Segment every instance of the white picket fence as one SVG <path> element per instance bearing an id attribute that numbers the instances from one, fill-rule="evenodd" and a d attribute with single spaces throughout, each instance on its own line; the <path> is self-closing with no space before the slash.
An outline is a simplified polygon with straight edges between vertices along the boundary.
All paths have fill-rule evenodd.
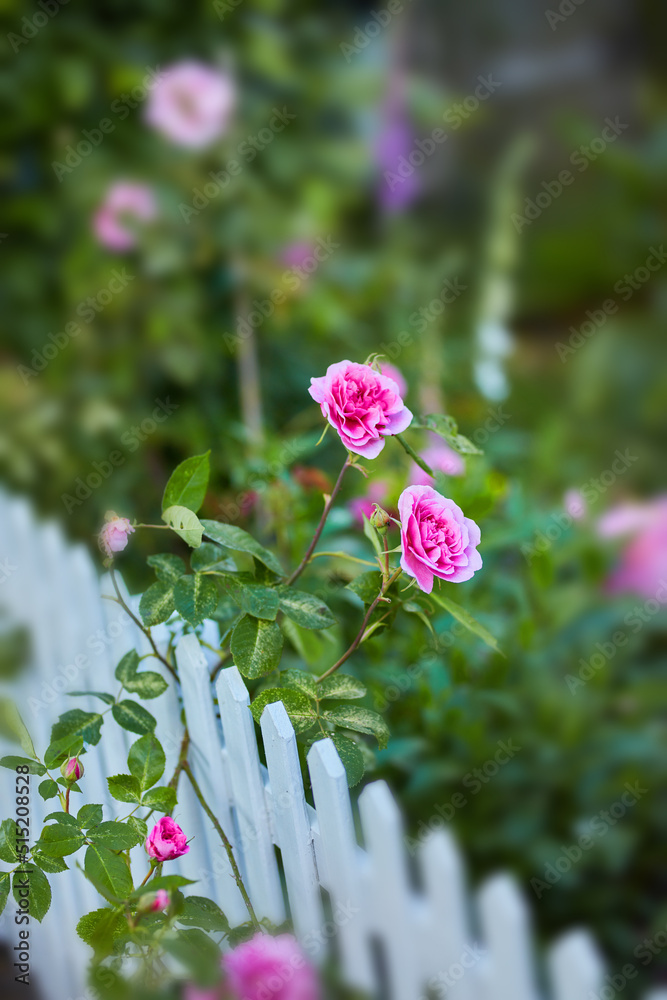
<path id="1" fill-rule="evenodd" d="M 281 702 L 266 707 L 261 723 L 266 766 L 262 765 L 247 690 L 235 666 L 222 670 L 215 685 L 216 709 L 209 680 L 211 656 L 192 633 L 181 638 L 176 653 L 191 744 L 190 759 L 194 773 L 232 843 L 256 913 L 278 924 L 288 916 L 307 954 L 318 963 L 333 953 L 343 981 L 369 994 L 399 1000 L 446 996 L 459 1000 L 589 1000 L 603 988 L 604 969 L 591 936 L 582 928 L 563 935 L 551 948 L 539 980 L 527 905 L 514 879 L 504 872 L 487 880 L 471 900 L 459 848 L 449 832 L 438 831 L 420 845 L 417 858 L 421 888 L 416 888 L 408 861 L 400 812 L 385 781 L 369 782 L 359 796 L 360 847 L 344 769 L 330 740 L 313 745 L 308 757 L 313 806 L 304 790 L 293 729 Z M 99 700 L 68 697 L 69 690 L 115 691 L 114 668 L 123 654 L 133 647 L 148 653 L 146 639 L 117 604 L 101 599 L 98 572 L 85 546 L 70 546 L 56 523 L 39 524 L 27 502 L 0 494 L 0 560 L 6 572 L 0 588 L 0 608 L 29 628 L 33 642 L 33 666 L 13 691 L 38 749 L 46 748 L 53 719 L 68 708 L 100 706 Z M 51 877 L 54 902 L 42 925 L 31 925 L 32 974 L 44 1000 L 83 1000 L 89 951 L 73 932 L 79 915 L 104 904 L 80 871 L 73 869 Z M 169 864 L 169 871 L 197 880 L 191 891 L 214 898 L 235 926 L 248 917 L 217 834 L 200 809 L 187 779 L 181 778 L 177 818 L 192 841 L 190 854 Z M 116 815 L 120 804 L 110 799 L 105 777 L 127 771 L 126 755 L 134 736 L 108 720 L 100 745 L 85 756 L 85 801 L 103 803 L 107 817 Z M 181 706 L 173 686 L 150 704 L 167 757 L 166 777 L 176 765 L 182 732 Z M 13 815 L 14 775 L 0 768 L 1 818 Z M 33 777 L 31 822 L 36 833 L 54 801 L 42 802 Z M 0 920 L 0 937 L 11 949 L 17 941 L 12 905 Z M 133 869 L 143 874 L 146 853 L 135 847 Z M 153 631 L 157 643 L 167 643 L 166 626 Z M 657 991 L 646 1000 L 667 1000 L 667 991 Z M 102 578 L 102 593 L 110 593 L 109 579 Z M 153 658 L 150 669 L 162 669 Z"/>

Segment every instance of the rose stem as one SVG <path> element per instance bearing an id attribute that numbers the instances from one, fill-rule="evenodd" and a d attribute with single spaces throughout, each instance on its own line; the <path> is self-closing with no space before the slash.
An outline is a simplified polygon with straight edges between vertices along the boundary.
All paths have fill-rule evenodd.
<path id="1" fill-rule="evenodd" d="M 164 664 L 176 680 L 179 680 L 178 675 L 173 667 L 168 661 L 159 651 L 150 631 L 134 614 L 122 598 L 117 582 L 114 571 L 113 566 L 109 566 L 110 575 L 115 592 L 117 596 L 117 601 L 147 638 L 149 641 L 156 657 Z"/>
<path id="2" fill-rule="evenodd" d="M 352 464 L 349 454 L 339 474 L 338 478 L 326 503 L 319 523 L 316 530 L 313 538 L 301 562 L 298 566 L 286 580 L 285 584 L 290 585 L 298 578 L 305 568 L 308 563 L 323 530 L 325 523 L 334 501 L 340 489 L 346 470 Z"/>

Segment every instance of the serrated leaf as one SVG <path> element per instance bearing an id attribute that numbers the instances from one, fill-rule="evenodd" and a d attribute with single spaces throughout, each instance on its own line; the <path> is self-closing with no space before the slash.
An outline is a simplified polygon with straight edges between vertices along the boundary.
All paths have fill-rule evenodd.
<path id="1" fill-rule="evenodd" d="M 30 917 L 41 922 L 49 909 L 52 896 L 49 881 L 41 870 L 34 863 L 26 862 L 13 873 L 12 888 L 13 896 L 19 906 L 25 902 L 25 893 L 28 889 L 28 910 Z"/>
<path id="2" fill-rule="evenodd" d="M 187 885 L 194 884 L 195 880 L 191 880 L 179 875 L 170 875 L 168 876 L 160 876 L 152 878 L 148 883 L 143 886 L 138 887 L 131 895 L 132 900 L 138 899 L 143 895 L 147 893 L 152 893 L 160 889 L 166 889 L 170 890 L 183 887 Z"/>
<path id="3" fill-rule="evenodd" d="M 18 855 L 16 850 L 17 830 L 14 819 L 6 819 L 0 825 L 0 859 L 11 864 L 17 863 Z"/>
<path id="4" fill-rule="evenodd" d="M 224 549 L 212 542 L 203 542 L 200 546 L 191 553 L 191 567 L 194 572 L 209 571 L 213 570 L 221 572 L 235 572 L 237 566 L 232 559 L 226 555 Z"/>
<path id="5" fill-rule="evenodd" d="M 10 755 L 0 759 L 0 765 L 9 769 L 14 770 L 18 767 L 29 767 L 29 774 L 44 775 L 47 769 L 39 762 L 25 757 L 14 756 Z"/>
<path id="6" fill-rule="evenodd" d="M 49 822 L 54 821 L 70 827 L 78 828 L 80 824 L 74 816 L 61 810 L 51 813 L 45 817 L 45 822 Z"/>
<path id="7" fill-rule="evenodd" d="M 349 590 L 356 594 L 362 601 L 366 605 L 370 605 L 379 594 L 382 584 L 382 577 L 380 573 L 372 570 L 361 573 L 347 584 L 345 589 Z"/>
<path id="8" fill-rule="evenodd" d="M 184 561 L 179 557 L 171 553 L 150 555 L 147 559 L 147 563 L 154 569 L 158 580 L 170 584 L 175 583 L 180 577 L 186 573 L 186 567 Z"/>
<path id="9" fill-rule="evenodd" d="M 153 734 L 149 733 L 133 743 L 129 751 L 128 760 L 129 771 L 137 778 L 143 791 L 149 788 L 159 780 L 164 772 L 166 761 L 165 755 L 161 744 Z"/>
<path id="10" fill-rule="evenodd" d="M 279 598 L 275 589 L 254 582 L 251 574 L 233 574 L 229 573 L 215 574 L 220 583 L 224 592 L 248 614 L 254 617 L 270 620 L 275 620 L 279 609 Z"/>
<path id="11" fill-rule="evenodd" d="M 77 816 L 77 822 L 81 827 L 85 829 L 92 826 L 95 826 L 102 822 L 103 814 L 103 807 L 99 804 L 85 804 L 79 810 Z"/>
<path id="12" fill-rule="evenodd" d="M 317 685 L 317 694 L 320 699 L 355 699 L 364 697 L 367 693 L 367 689 L 359 680 L 349 675 L 339 673 L 335 673 Z"/>
<path id="13" fill-rule="evenodd" d="M 78 921 L 76 928 L 77 933 L 82 940 L 93 948 L 96 953 L 109 953 L 112 949 L 114 939 L 127 930 L 127 922 L 123 914 L 114 909 L 106 908 L 101 908 L 86 914 Z"/>
<path id="14" fill-rule="evenodd" d="M 0 916 L 5 908 L 9 895 L 11 884 L 11 872 L 0 872 Z"/>
<path id="15" fill-rule="evenodd" d="M 184 901 L 183 909 L 178 915 L 178 923 L 198 927 L 206 931 L 216 931 L 227 932 L 229 928 L 228 920 L 218 905 L 208 898 L 197 896 L 187 896 Z"/>
<path id="16" fill-rule="evenodd" d="M 152 788 L 145 793 L 142 800 L 142 804 L 150 808 L 166 813 L 170 813 L 174 808 L 176 804 L 176 793 L 173 788 L 166 786 Z"/>
<path id="17" fill-rule="evenodd" d="M 37 850 L 33 850 L 32 855 L 32 860 L 44 871 L 51 874 L 59 873 L 69 869 L 62 857 L 54 857 L 48 856 Z"/>
<path id="18" fill-rule="evenodd" d="M 218 602 L 218 592 L 214 581 L 209 577 L 198 573 L 193 575 L 182 576 L 174 586 L 174 600 L 177 612 L 193 626 L 197 626 L 205 619 L 210 617 L 216 609 Z"/>
<path id="19" fill-rule="evenodd" d="M 25 754 L 32 759 L 36 759 L 37 755 L 28 731 L 14 702 L 8 697 L 0 696 L 0 736 L 5 736 L 14 743 L 18 743 Z"/>
<path id="20" fill-rule="evenodd" d="M 135 701 L 125 700 L 118 704 L 114 705 L 111 710 L 113 716 L 117 723 L 126 729 L 134 733 L 143 734 L 151 732 L 155 729 L 156 723 L 156 719 L 144 708 Z"/>
<path id="21" fill-rule="evenodd" d="M 470 631 L 477 636 L 496 652 L 505 657 L 494 636 L 483 626 L 465 609 L 449 598 L 434 590 L 429 597 L 447 611 Z"/>
<path id="22" fill-rule="evenodd" d="M 330 738 L 334 744 L 346 771 L 348 786 L 353 788 L 362 779 L 365 769 L 364 760 L 363 755 L 358 745 L 348 737 L 344 736 L 340 733 L 333 733 Z"/>
<path id="23" fill-rule="evenodd" d="M 196 975 L 199 982 L 209 982 L 212 976 L 219 977 L 220 952 L 214 941 L 203 931 L 197 928 L 189 928 L 185 930 L 179 930 L 172 934 L 162 938 L 161 943 L 166 951 L 189 969 L 192 974 Z"/>
<path id="24" fill-rule="evenodd" d="M 231 651 L 236 665 L 243 676 L 252 679 L 266 675 L 279 666 L 283 645 L 283 635 L 278 625 L 274 622 L 245 615 L 236 625 L 231 635 Z"/>
<path id="25" fill-rule="evenodd" d="M 135 649 L 130 649 L 121 659 L 115 669 L 115 678 L 124 685 L 129 680 L 136 674 L 139 666 L 139 655 Z"/>
<path id="26" fill-rule="evenodd" d="M 77 690 L 79 691 L 72 691 L 68 692 L 68 696 L 93 696 L 98 698 L 108 705 L 114 704 L 115 699 L 112 694 L 103 692 Z"/>
<path id="27" fill-rule="evenodd" d="M 38 791 L 40 795 L 45 801 L 56 796 L 58 793 L 58 786 L 57 782 L 49 778 L 41 782 L 38 787 Z"/>
<path id="28" fill-rule="evenodd" d="M 279 576 L 285 575 L 283 569 L 275 555 L 265 548 L 250 535 L 238 526 L 204 519 L 202 523 L 206 537 L 232 550 L 249 553 Z"/>
<path id="29" fill-rule="evenodd" d="M 115 675 L 129 693 L 134 693 L 143 698 L 155 698 L 162 694 L 168 687 L 166 680 L 158 672 L 148 671 L 138 672 L 140 660 L 136 651 L 132 650 L 123 656 L 116 668 Z"/>
<path id="30" fill-rule="evenodd" d="M 296 733 L 301 733 L 309 730 L 316 720 L 317 714 L 311 701 L 303 692 L 289 688 L 270 688 L 260 692 L 251 705 L 251 710 L 256 722 L 260 722 L 263 711 L 267 705 L 280 701 L 284 706 Z"/>
<path id="31" fill-rule="evenodd" d="M 482 451 L 467 438 L 458 432 L 458 426 L 456 420 L 449 415 L 435 414 L 429 414 L 412 423 L 411 427 L 426 429 L 439 435 L 453 448 L 461 454 L 482 455 Z"/>
<path id="32" fill-rule="evenodd" d="M 279 597 L 281 610 L 297 624 L 306 629 L 325 629 L 337 624 L 337 621 L 325 603 L 320 599 L 312 594 L 283 585 L 275 588 Z"/>
<path id="33" fill-rule="evenodd" d="M 141 788 L 138 779 L 132 775 L 125 775 L 121 774 L 107 778 L 109 790 L 114 799 L 124 802 L 138 804 L 141 800 Z"/>
<path id="34" fill-rule="evenodd" d="M 311 674 L 294 668 L 290 668 L 280 674 L 281 683 L 286 687 L 295 689 L 301 691 L 309 697 L 315 700 L 318 696 L 318 687 L 315 677 Z"/>
<path id="35" fill-rule="evenodd" d="M 86 850 L 84 865 L 86 875 L 97 889 L 107 898 L 113 902 L 125 899 L 132 891 L 132 879 L 124 859 L 103 846 L 91 845 Z"/>
<path id="36" fill-rule="evenodd" d="M 175 610 L 173 591 L 173 585 L 159 580 L 147 589 L 141 597 L 139 605 L 139 613 L 144 625 L 150 627 L 161 623 L 167 620 Z"/>
<path id="37" fill-rule="evenodd" d="M 387 745 L 390 733 L 388 728 L 382 716 L 372 710 L 357 706 L 339 706 L 324 712 L 323 717 L 327 722 L 332 722 L 341 727 L 375 736 L 381 749 L 384 749 Z"/>
<path id="38" fill-rule="evenodd" d="M 60 755 L 68 755 L 76 752 L 80 741 L 94 745 L 100 741 L 103 716 L 99 713 L 85 712 L 80 709 L 73 709 L 63 714 L 52 728 L 51 735 L 51 743 L 45 757 L 45 764 L 50 767 Z"/>
<path id="39" fill-rule="evenodd" d="M 176 534 L 180 537 L 192 548 L 196 548 L 201 544 L 203 532 L 202 524 L 194 513 L 186 507 L 181 505 L 174 505 L 165 509 L 162 514 L 162 520 L 169 525 Z"/>
<path id="40" fill-rule="evenodd" d="M 84 836 L 78 828 L 61 823 L 57 823 L 43 828 L 37 846 L 42 853 L 50 857 L 63 857 L 75 853 L 84 843 Z"/>
<path id="41" fill-rule="evenodd" d="M 141 841 L 135 830 L 126 823 L 121 822 L 105 821 L 87 831 L 88 838 L 92 843 L 106 847 L 114 851 L 122 851 L 135 846 Z"/>
<path id="42" fill-rule="evenodd" d="M 130 826 L 134 829 L 138 836 L 140 841 L 141 842 L 145 841 L 148 832 L 147 823 L 146 821 L 140 818 L 136 816 L 130 816 L 127 821 Z"/>
<path id="43" fill-rule="evenodd" d="M 187 508 L 196 513 L 202 505 L 207 490 L 210 472 L 210 450 L 203 454 L 189 458 L 179 464 L 172 474 L 166 485 L 162 501 L 162 510 L 175 506 L 181 506 Z"/>

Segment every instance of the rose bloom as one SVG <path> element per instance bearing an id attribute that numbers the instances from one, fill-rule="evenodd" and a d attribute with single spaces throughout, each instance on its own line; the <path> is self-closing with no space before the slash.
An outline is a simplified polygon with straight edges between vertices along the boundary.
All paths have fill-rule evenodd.
<path id="1" fill-rule="evenodd" d="M 313 399 L 320 404 L 323 415 L 337 431 L 345 447 L 350 451 L 369 459 L 377 457 L 384 447 L 385 437 L 400 433 L 409 427 L 413 416 L 404 404 L 397 383 L 389 377 L 373 370 L 370 366 L 344 360 L 328 367 L 326 374 L 318 378 L 312 378 L 309 392 Z"/>
<path id="2" fill-rule="evenodd" d="M 103 203 L 93 217 L 93 230 L 99 243 L 114 251 L 122 252 L 136 246 L 137 240 L 134 223 L 142 223 L 151 221 L 157 213 L 157 209 L 153 190 L 146 185 L 127 182 L 117 182 L 110 187 Z"/>
<path id="3" fill-rule="evenodd" d="M 465 462 L 462 456 L 439 438 L 421 452 L 421 456 L 424 460 L 433 470 L 452 476 L 461 476 L 465 474 Z M 433 478 L 414 462 L 410 471 L 410 482 L 414 485 L 432 486 Z"/>
<path id="4" fill-rule="evenodd" d="M 401 494 L 398 503 L 401 526 L 401 566 L 406 573 L 415 578 L 420 589 L 426 593 L 432 592 L 434 577 L 457 583 L 469 580 L 482 565 L 482 560 L 476 548 L 480 541 L 481 531 L 474 521 L 464 516 L 458 505 L 429 486 L 410 486 Z"/>
<path id="5" fill-rule="evenodd" d="M 320 1000 L 321 994 L 318 978 L 314 969 L 307 961 L 294 937 L 288 934 L 272 937 L 263 933 L 257 933 L 252 939 L 241 944 L 223 956 L 222 964 L 230 991 L 235 1000 Z"/>
<path id="6" fill-rule="evenodd" d="M 226 131 L 236 100 L 236 90 L 231 77 L 215 68 L 193 60 L 186 60 L 170 67 L 150 92 L 147 101 L 145 118 L 148 123 L 176 145 L 196 149 L 208 147 Z"/>
<path id="7" fill-rule="evenodd" d="M 382 374 L 387 376 L 395 381 L 398 386 L 401 397 L 405 397 L 407 395 L 408 387 L 405 379 L 401 371 L 394 365 L 389 362 L 382 360 L 379 364 L 379 369 Z"/>
<path id="8" fill-rule="evenodd" d="M 663 604 L 667 604 L 667 496 L 661 496 L 647 503 L 624 504 L 607 512 L 598 523 L 598 533 L 605 538 L 631 536 L 621 553 L 619 562 L 608 581 L 608 589 L 613 593 L 635 593 L 647 599 L 654 599 Z"/>
<path id="9" fill-rule="evenodd" d="M 151 857 L 160 862 L 175 859 L 189 852 L 186 836 L 178 824 L 170 816 L 163 816 L 153 828 L 145 843 L 146 851 Z"/>
<path id="10" fill-rule="evenodd" d="M 106 522 L 101 531 L 99 537 L 100 544 L 107 556 L 112 556 L 113 553 L 122 551 L 127 547 L 129 534 L 134 533 L 135 529 L 127 518 L 118 517 L 114 515 Z"/>

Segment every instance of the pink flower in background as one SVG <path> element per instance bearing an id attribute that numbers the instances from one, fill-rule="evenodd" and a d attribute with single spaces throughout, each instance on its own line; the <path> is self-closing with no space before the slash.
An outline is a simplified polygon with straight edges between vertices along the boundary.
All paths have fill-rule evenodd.
<path id="1" fill-rule="evenodd" d="M 615 593 L 631 592 L 667 605 L 667 496 L 662 496 L 646 504 L 625 504 L 611 510 L 601 517 L 598 523 L 598 532 L 604 539 L 630 535 L 630 539 L 621 553 L 619 562 L 608 581 L 608 589 Z"/>
<path id="2" fill-rule="evenodd" d="M 136 223 L 147 223 L 156 217 L 157 209 L 153 190 L 149 186 L 138 183 L 120 181 L 113 184 L 108 190 L 104 201 L 93 217 L 93 229 L 98 242 L 113 251 L 126 251 L 137 244 Z"/>
<path id="3" fill-rule="evenodd" d="M 151 857 L 160 862 L 175 859 L 189 852 L 186 836 L 178 824 L 170 816 L 163 816 L 153 828 L 145 843 L 146 851 Z"/>
<path id="4" fill-rule="evenodd" d="M 370 366 L 344 360 L 328 367 L 325 377 L 311 378 L 310 396 L 320 404 L 323 415 L 339 434 L 344 445 L 350 451 L 370 459 L 377 457 L 384 447 L 384 437 L 403 432 L 411 424 L 412 414 L 403 403 L 399 388 L 395 381 L 387 376 L 374 371 Z"/>
<path id="5" fill-rule="evenodd" d="M 206 988 L 197 986 L 191 983 L 187 983 L 184 988 L 183 996 L 183 1000 L 222 1000 L 222 989 L 219 987 Z"/>
<path id="6" fill-rule="evenodd" d="M 164 889 L 159 889 L 156 893 L 151 905 L 151 910 L 154 912 L 158 912 L 164 910 L 169 906 L 170 900 L 169 893 Z"/>
<path id="7" fill-rule="evenodd" d="M 385 375 L 394 380 L 398 386 L 401 397 L 405 397 L 407 395 L 408 387 L 405 379 L 401 371 L 391 363 L 383 360 L 379 364 L 380 372 Z"/>
<path id="8" fill-rule="evenodd" d="M 273 937 L 259 932 L 252 939 L 241 944 L 223 956 L 222 965 L 234 1000 L 320 1000 L 321 992 L 317 975 L 313 967 L 308 963 L 295 939 L 289 933 Z"/>
<path id="9" fill-rule="evenodd" d="M 583 496 L 579 490 L 575 489 L 569 489 L 564 496 L 564 505 L 567 512 L 573 519 L 578 520 L 584 518 L 587 512 L 587 505 Z"/>
<path id="10" fill-rule="evenodd" d="M 480 541 L 481 531 L 474 521 L 464 516 L 460 508 L 451 500 L 446 498 L 429 486 L 410 486 L 401 494 L 398 503 L 401 524 L 402 568 L 409 575 L 415 578 L 421 590 L 428 594 L 432 591 L 434 576 L 452 582 L 463 582 L 470 579 L 482 565 L 482 560 L 476 548 Z"/>
<path id="11" fill-rule="evenodd" d="M 210 145 L 226 131 L 236 102 L 236 88 L 231 77 L 215 68 L 193 60 L 186 60 L 170 67 L 152 89 L 148 96 L 145 116 L 147 123 L 156 129 L 176 145 L 194 149 L 200 149 Z"/>
<path id="12" fill-rule="evenodd" d="M 114 553 L 122 551 L 127 547 L 129 534 L 134 533 L 135 529 L 127 518 L 123 518 L 112 515 L 102 528 L 99 537 L 100 545 L 107 556 L 112 556 Z"/>
<path id="13" fill-rule="evenodd" d="M 313 244 L 305 241 L 290 244 L 284 248 L 281 254 L 281 260 L 287 266 L 293 268 L 300 268 L 313 254 Z"/>
<path id="14" fill-rule="evenodd" d="M 421 190 L 417 170 L 408 160 L 413 150 L 415 136 L 406 113 L 403 99 L 395 93 L 387 101 L 381 113 L 383 122 L 375 148 L 375 160 L 382 175 L 378 191 L 380 203 L 386 212 L 393 214 L 405 210 L 415 199 Z"/>
<path id="15" fill-rule="evenodd" d="M 380 481 L 373 481 L 369 483 L 367 491 L 364 496 L 354 498 L 347 503 L 347 508 L 362 528 L 364 523 L 362 514 L 369 518 L 373 512 L 375 503 L 382 505 L 386 505 L 386 496 L 387 486 L 386 482 Z"/>
<path id="16" fill-rule="evenodd" d="M 465 474 L 465 462 L 462 456 L 438 437 L 434 436 L 433 443 L 420 452 L 421 458 L 435 471 L 451 476 L 461 476 Z M 412 484 L 420 486 L 432 486 L 433 478 L 416 464 L 412 463 L 409 479 Z"/>

